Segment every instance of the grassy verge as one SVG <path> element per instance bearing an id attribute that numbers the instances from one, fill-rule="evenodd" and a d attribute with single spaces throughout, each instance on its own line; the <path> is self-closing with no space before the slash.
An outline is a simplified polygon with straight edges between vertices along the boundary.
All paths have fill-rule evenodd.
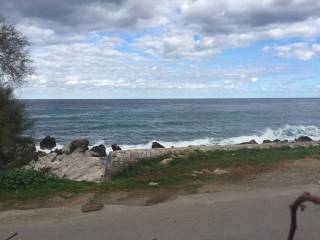
<path id="1" fill-rule="evenodd" d="M 72 193 L 76 194 L 86 192 L 112 191 L 127 190 L 146 188 L 154 188 L 150 182 L 155 182 L 158 187 L 180 187 L 194 185 L 215 177 L 213 174 L 192 174 L 196 171 L 205 170 L 209 173 L 218 168 L 226 168 L 241 167 L 259 165 L 259 166 L 275 164 L 284 161 L 300 159 L 310 157 L 320 159 L 320 146 L 312 146 L 310 147 L 299 147 L 294 149 L 287 147 L 268 149 L 245 149 L 234 151 L 207 151 L 193 150 L 186 151 L 177 155 L 173 154 L 161 158 L 147 159 L 129 167 L 121 172 L 111 181 L 102 183 L 82 182 L 60 179 L 49 173 L 26 170 L 16 170 L 0 171 L 0 201 L 17 200 L 23 200 L 37 198 L 45 198 L 58 193 Z M 169 163 L 165 164 L 160 163 L 165 158 L 170 159 Z"/>

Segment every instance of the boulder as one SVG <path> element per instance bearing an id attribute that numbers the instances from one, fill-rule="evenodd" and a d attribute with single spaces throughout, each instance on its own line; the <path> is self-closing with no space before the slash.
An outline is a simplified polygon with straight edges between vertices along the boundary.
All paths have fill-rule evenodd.
<path id="1" fill-rule="evenodd" d="M 56 142 L 55 138 L 54 138 L 50 136 L 46 136 L 40 143 L 40 148 L 42 149 L 46 149 L 50 150 L 55 147 L 56 147 Z"/>
<path id="2" fill-rule="evenodd" d="M 111 146 L 113 151 L 117 151 L 122 149 L 116 144 L 112 144 Z"/>
<path id="3" fill-rule="evenodd" d="M 105 167 L 102 163 L 98 157 L 92 157 L 87 154 L 89 152 L 83 152 L 75 151 L 69 154 L 64 154 L 59 156 L 55 153 L 50 153 L 45 156 L 38 159 L 38 161 L 33 161 L 29 163 L 28 167 L 35 170 L 40 171 L 44 169 L 49 169 L 53 173 L 59 177 L 79 181 L 93 181 L 97 182 L 103 180 L 104 175 L 105 171 Z"/>
<path id="4" fill-rule="evenodd" d="M 308 142 L 313 141 L 310 137 L 306 136 L 301 136 L 298 138 L 294 140 L 297 142 Z"/>
<path id="5" fill-rule="evenodd" d="M 244 142 L 240 144 L 258 144 L 254 139 L 252 140 L 248 141 L 250 142 Z"/>
<path id="6" fill-rule="evenodd" d="M 173 161 L 175 159 L 171 158 L 167 158 L 162 160 L 161 159 L 160 165 L 166 165 Z"/>
<path id="7" fill-rule="evenodd" d="M 157 142 L 153 142 L 152 144 L 152 148 L 166 148 L 164 146 Z"/>
<path id="8" fill-rule="evenodd" d="M 106 157 L 106 149 L 104 145 L 102 144 L 100 144 L 100 145 L 92 147 L 90 150 L 92 152 L 97 153 L 96 156 L 101 157 Z"/>
<path id="9" fill-rule="evenodd" d="M 52 153 L 56 153 L 58 155 L 62 155 L 63 154 L 63 150 L 61 149 L 56 149 L 53 151 L 50 152 Z"/>
<path id="10" fill-rule="evenodd" d="M 90 212 L 102 210 L 104 206 L 102 202 L 99 202 L 95 200 L 91 200 L 85 204 L 81 207 L 81 211 L 84 212 Z"/>
<path id="11" fill-rule="evenodd" d="M 70 144 L 69 147 L 70 153 L 75 152 L 73 151 L 83 152 L 87 151 L 89 148 L 88 149 L 89 144 L 89 140 L 87 139 L 75 139 L 77 140 L 73 140 Z"/>
<path id="12" fill-rule="evenodd" d="M 272 141 L 267 139 L 268 140 L 263 140 L 263 144 L 272 143 Z"/>

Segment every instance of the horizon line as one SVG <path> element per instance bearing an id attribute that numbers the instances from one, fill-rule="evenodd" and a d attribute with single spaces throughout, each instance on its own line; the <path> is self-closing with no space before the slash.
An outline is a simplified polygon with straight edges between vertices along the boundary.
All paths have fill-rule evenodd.
<path id="1" fill-rule="evenodd" d="M 252 99 L 320 99 L 320 97 L 250 97 L 246 98 L 236 97 L 235 98 L 231 97 L 229 98 L 19 98 L 17 99 L 24 100 L 233 100 Z"/>

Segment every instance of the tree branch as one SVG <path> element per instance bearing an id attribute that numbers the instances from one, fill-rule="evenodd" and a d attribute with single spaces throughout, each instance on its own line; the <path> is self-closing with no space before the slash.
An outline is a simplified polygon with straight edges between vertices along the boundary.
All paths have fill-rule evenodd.
<path id="1" fill-rule="evenodd" d="M 314 196 L 307 192 L 304 192 L 290 205 L 291 221 L 289 233 L 288 238 L 288 240 L 293 240 L 294 238 L 295 232 L 297 228 L 297 209 L 300 207 L 302 211 L 303 209 L 304 211 L 305 207 L 303 204 L 305 202 L 311 202 L 315 204 L 320 205 L 320 197 Z"/>

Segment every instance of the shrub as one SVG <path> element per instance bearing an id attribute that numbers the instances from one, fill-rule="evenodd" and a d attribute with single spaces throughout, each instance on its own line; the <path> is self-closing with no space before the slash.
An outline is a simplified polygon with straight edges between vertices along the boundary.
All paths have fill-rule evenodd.
<path id="1" fill-rule="evenodd" d="M 18 170 L 0 170 L 0 189 L 5 191 L 6 190 L 10 191 L 15 190 L 16 190 L 30 186 L 35 186 L 49 183 L 50 182 L 57 181 L 58 179 L 56 176 L 48 172 L 44 172 L 31 170 L 26 170 L 20 169 Z"/>
<path id="2" fill-rule="evenodd" d="M 24 108 L 24 104 L 18 100 L 14 97 L 12 89 L 8 88 L 0 88 L 0 169 L 4 167 L 9 164 L 13 166 L 17 166 L 21 165 L 26 162 L 30 161 L 33 156 L 29 156 L 27 152 L 31 152 L 35 150 L 32 144 L 32 140 L 30 145 L 30 139 L 22 138 L 21 135 L 24 131 L 31 127 L 32 123 L 28 118 L 28 116 Z M 25 159 L 21 159 L 21 153 L 25 154 Z"/>
<path id="3" fill-rule="evenodd" d="M 25 79 L 32 74 L 33 70 L 28 49 L 29 43 L 22 33 L 18 30 L 16 26 L 0 16 L 0 169 L 9 166 L 19 166 L 31 160 L 34 156 L 34 145 L 30 143 L 30 139 L 21 138 L 21 134 L 30 126 L 30 121 L 28 120 L 22 103 L 14 97 L 11 87 L 19 87 Z"/>

